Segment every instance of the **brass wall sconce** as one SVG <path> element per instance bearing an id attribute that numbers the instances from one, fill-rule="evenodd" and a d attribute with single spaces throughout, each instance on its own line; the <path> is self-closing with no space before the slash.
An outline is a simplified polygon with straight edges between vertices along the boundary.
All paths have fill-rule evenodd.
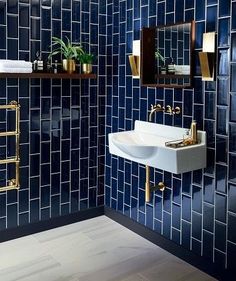
<path id="1" fill-rule="evenodd" d="M 0 110 L 15 110 L 15 131 L 0 132 L 0 137 L 9 137 L 7 136 L 15 137 L 15 141 L 16 145 L 15 146 L 15 156 L 10 158 L 2 159 L 0 159 L 0 165 L 7 164 L 11 164 L 11 163 L 15 164 L 15 178 L 8 180 L 8 184 L 4 187 L 0 187 L 0 192 L 11 190 L 18 189 L 20 188 L 19 171 L 20 159 L 19 150 L 20 130 L 20 104 L 15 101 L 11 101 L 8 105 L 0 105 Z"/>
<path id="2" fill-rule="evenodd" d="M 129 56 L 129 60 L 132 74 L 133 78 L 135 78 L 139 79 L 140 77 L 140 40 L 134 40 L 133 43 L 133 54 Z"/>
<path id="3" fill-rule="evenodd" d="M 215 77 L 215 58 L 216 38 L 216 33 L 214 32 L 210 32 L 208 33 L 204 33 L 203 36 L 203 51 L 199 53 L 200 65 L 201 66 L 202 78 L 203 81 L 214 81 Z"/>

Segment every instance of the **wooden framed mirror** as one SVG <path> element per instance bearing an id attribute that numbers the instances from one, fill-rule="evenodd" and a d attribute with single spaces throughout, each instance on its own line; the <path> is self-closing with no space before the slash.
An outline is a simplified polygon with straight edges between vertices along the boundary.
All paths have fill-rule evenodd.
<path id="1" fill-rule="evenodd" d="M 193 20 L 192 22 L 175 24 L 175 25 L 160 26 L 142 29 L 141 38 L 141 81 L 143 86 L 156 87 L 179 88 L 192 88 L 193 72 L 193 56 L 195 36 L 195 23 Z"/>

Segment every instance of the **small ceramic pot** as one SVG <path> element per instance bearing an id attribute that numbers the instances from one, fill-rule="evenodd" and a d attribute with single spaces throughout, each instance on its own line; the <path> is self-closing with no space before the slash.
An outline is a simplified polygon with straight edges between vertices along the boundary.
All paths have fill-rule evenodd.
<path id="1" fill-rule="evenodd" d="M 82 64 L 82 70 L 84 74 L 88 74 L 92 73 L 92 64 Z"/>
<path id="2" fill-rule="evenodd" d="M 75 60 L 71 59 L 63 59 L 62 64 L 63 62 L 63 70 L 69 73 L 70 74 L 74 72 L 75 72 L 76 68 Z"/>

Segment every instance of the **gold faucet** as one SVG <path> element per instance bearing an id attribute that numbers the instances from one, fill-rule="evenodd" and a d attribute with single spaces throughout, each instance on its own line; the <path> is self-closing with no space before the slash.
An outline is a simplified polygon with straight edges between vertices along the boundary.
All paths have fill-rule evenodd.
<path id="1" fill-rule="evenodd" d="M 149 116 L 149 122 L 153 121 L 152 120 L 152 115 L 156 112 L 165 112 L 165 108 L 163 107 L 159 104 L 153 105 L 151 103 L 151 110 Z"/>
<path id="2" fill-rule="evenodd" d="M 155 112 L 164 112 L 171 115 L 178 114 L 180 114 L 181 110 L 178 106 L 174 108 L 169 105 L 166 106 L 166 108 L 160 105 L 161 104 L 157 104 L 155 105 L 151 105 L 151 110 L 149 116 L 149 122 L 153 121 L 152 120 L 152 117 Z"/>

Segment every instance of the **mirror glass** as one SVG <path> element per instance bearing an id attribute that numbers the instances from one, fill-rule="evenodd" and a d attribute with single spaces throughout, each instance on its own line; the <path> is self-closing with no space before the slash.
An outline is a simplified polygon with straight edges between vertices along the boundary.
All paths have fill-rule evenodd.
<path id="1" fill-rule="evenodd" d="M 192 62 L 194 38 L 194 21 L 189 23 L 184 23 L 168 26 L 164 26 L 152 28 L 144 28 L 142 31 L 142 66 L 141 64 L 142 72 L 142 81 L 143 85 L 152 85 L 158 87 L 169 87 L 178 88 L 191 87 L 192 79 Z"/>
<path id="2" fill-rule="evenodd" d="M 156 30 L 156 48 L 155 53 L 157 74 L 157 84 L 169 84 L 186 85 L 190 84 L 190 64 L 191 30 L 191 23 L 186 23 L 177 25 L 158 28 Z"/>

